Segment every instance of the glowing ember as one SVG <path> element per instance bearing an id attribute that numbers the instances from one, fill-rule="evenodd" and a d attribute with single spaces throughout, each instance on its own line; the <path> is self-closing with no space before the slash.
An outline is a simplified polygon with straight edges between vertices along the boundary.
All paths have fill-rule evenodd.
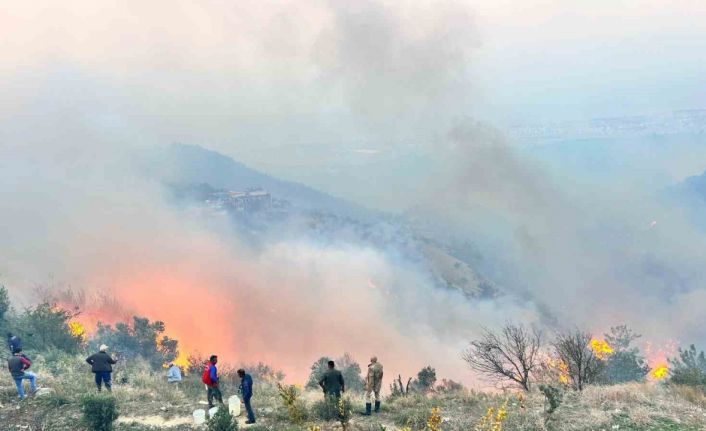
<path id="1" fill-rule="evenodd" d="M 614 350 L 606 341 L 602 340 L 592 339 L 590 343 L 590 347 L 593 352 L 597 358 L 603 360 L 613 354 Z"/>
<path id="2" fill-rule="evenodd" d="M 650 372 L 650 377 L 655 380 L 658 381 L 663 380 L 668 377 L 669 373 L 669 368 L 665 365 L 661 365 L 656 367 Z"/>
<path id="3" fill-rule="evenodd" d="M 79 337 L 84 340 L 86 339 L 86 330 L 84 326 L 80 323 L 76 321 L 72 321 L 68 323 L 68 325 L 70 334 L 76 337 Z"/>

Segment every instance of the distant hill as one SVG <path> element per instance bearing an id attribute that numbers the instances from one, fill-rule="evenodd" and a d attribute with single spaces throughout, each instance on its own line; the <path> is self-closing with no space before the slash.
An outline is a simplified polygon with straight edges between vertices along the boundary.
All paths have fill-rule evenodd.
<path id="1" fill-rule="evenodd" d="M 686 194 L 693 198 L 698 198 L 701 202 L 706 203 L 706 172 L 702 173 L 703 174 L 688 177 L 682 182 L 676 186 L 676 191 L 681 193 Z"/>
<path id="2" fill-rule="evenodd" d="M 329 211 L 340 215 L 362 219 L 368 219 L 377 215 L 374 211 L 295 182 L 285 181 L 260 172 L 217 152 L 206 149 L 197 145 L 173 144 L 153 152 L 146 158 L 144 168 L 152 176 L 156 175 L 165 182 L 175 184 L 208 184 L 216 188 L 241 191 L 253 188 L 260 188 L 269 191 L 274 197 L 285 200 L 297 207 L 303 209 Z"/>
<path id="3" fill-rule="evenodd" d="M 266 213 L 256 213 L 249 217 L 239 217 L 236 222 L 247 227 L 248 236 L 257 235 L 279 227 L 279 223 L 299 223 L 300 234 L 333 240 L 343 237 L 347 240 L 384 250 L 394 250 L 397 255 L 419 263 L 419 269 L 424 268 L 439 287 L 456 288 L 469 297 L 493 296 L 498 293 L 498 288 L 492 281 L 477 272 L 473 261 L 467 261 L 443 241 L 418 231 L 401 216 L 373 211 L 298 183 L 281 180 L 253 169 L 217 152 L 208 150 L 196 145 L 173 144 L 154 151 L 144 158 L 143 172 L 164 182 L 177 200 L 190 199 L 201 202 L 211 199 L 214 192 L 221 190 L 242 191 L 255 188 L 267 190 L 273 198 L 287 201 L 298 216 L 292 219 L 277 213 L 271 217 Z"/>
<path id="4" fill-rule="evenodd" d="M 659 192 L 659 197 L 661 201 L 667 205 L 680 207 L 686 209 L 686 213 L 693 224 L 703 230 L 706 230 L 706 172 L 701 174 L 688 177 L 682 181 L 664 189 Z"/>

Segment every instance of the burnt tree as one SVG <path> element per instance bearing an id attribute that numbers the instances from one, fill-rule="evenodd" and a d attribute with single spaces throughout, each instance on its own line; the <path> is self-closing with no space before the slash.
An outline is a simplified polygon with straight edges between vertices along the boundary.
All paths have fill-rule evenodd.
<path id="1" fill-rule="evenodd" d="M 530 390 L 530 376 L 535 367 L 539 364 L 539 352 L 541 345 L 541 333 L 534 329 L 528 329 L 521 325 L 515 325 L 507 323 L 499 333 L 484 328 L 480 338 L 471 342 L 469 347 L 463 354 L 463 358 L 469 365 L 473 369 L 492 379 L 499 381 L 512 381 L 526 391 Z"/>

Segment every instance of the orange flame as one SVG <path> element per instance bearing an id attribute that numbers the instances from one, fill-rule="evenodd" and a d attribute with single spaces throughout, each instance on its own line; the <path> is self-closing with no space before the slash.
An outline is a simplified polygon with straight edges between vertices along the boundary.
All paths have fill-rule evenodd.
<path id="1" fill-rule="evenodd" d="M 176 358 L 170 362 L 176 365 L 181 368 L 183 372 L 188 369 L 189 363 L 188 359 L 190 354 L 184 349 L 179 346 Z M 156 344 L 158 348 L 161 346 L 161 339 L 157 339 Z M 162 365 L 164 368 L 168 368 L 170 364 L 166 363 Z"/>
<path id="2" fill-rule="evenodd" d="M 84 325 L 77 321 L 70 321 L 68 324 L 70 334 L 83 340 L 85 340 L 87 335 L 85 326 Z"/>
<path id="3" fill-rule="evenodd" d="M 555 376 L 561 384 L 568 385 L 570 382 L 569 371 L 568 367 L 566 363 L 560 359 L 548 357 L 543 361 L 547 369 L 551 370 L 551 374 Z"/>
<path id="4" fill-rule="evenodd" d="M 669 374 L 669 369 L 667 365 L 660 365 L 656 367 L 650 372 L 650 376 L 654 381 L 659 381 L 663 380 L 667 378 Z"/>
<path id="5" fill-rule="evenodd" d="M 669 376 L 668 358 L 673 357 L 676 353 L 678 348 L 678 344 L 675 340 L 670 340 L 658 347 L 656 347 L 650 342 L 646 342 L 644 349 L 648 364 L 650 365 L 652 369 L 649 374 L 650 381 L 655 382 L 661 381 L 667 379 Z"/>
<path id="6" fill-rule="evenodd" d="M 591 349 L 594 353 L 597 358 L 601 360 L 605 360 L 614 353 L 614 349 L 604 340 L 592 339 L 589 345 Z"/>

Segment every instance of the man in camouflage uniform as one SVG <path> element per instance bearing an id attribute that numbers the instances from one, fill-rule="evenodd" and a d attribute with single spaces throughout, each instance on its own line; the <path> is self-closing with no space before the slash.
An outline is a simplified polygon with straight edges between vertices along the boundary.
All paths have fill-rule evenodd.
<path id="1" fill-rule="evenodd" d="M 372 406 L 371 401 L 372 401 L 371 396 L 374 391 L 375 398 L 375 412 L 378 413 L 380 409 L 380 393 L 383 375 L 383 366 L 378 362 L 377 357 L 373 356 L 370 360 L 370 364 L 368 366 L 368 370 L 366 378 L 365 387 L 366 410 L 364 415 L 371 415 Z"/>

